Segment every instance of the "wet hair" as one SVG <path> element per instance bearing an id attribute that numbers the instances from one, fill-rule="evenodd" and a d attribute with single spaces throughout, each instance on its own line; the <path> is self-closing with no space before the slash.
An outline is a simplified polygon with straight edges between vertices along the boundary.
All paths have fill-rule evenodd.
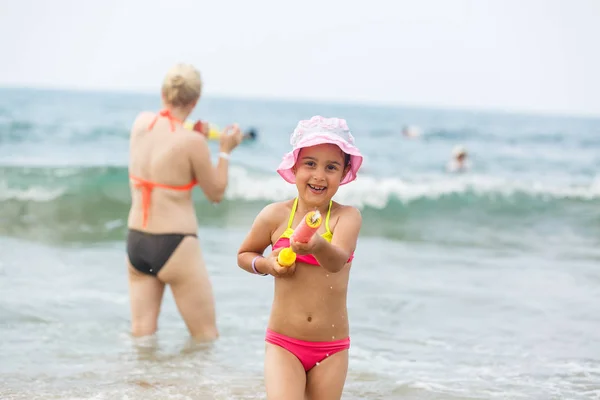
<path id="1" fill-rule="evenodd" d="M 167 72 L 162 85 L 162 94 L 165 102 L 170 105 L 176 107 L 185 107 L 190 105 L 197 101 L 201 95 L 202 85 L 200 74 L 191 64 L 176 64 Z"/>

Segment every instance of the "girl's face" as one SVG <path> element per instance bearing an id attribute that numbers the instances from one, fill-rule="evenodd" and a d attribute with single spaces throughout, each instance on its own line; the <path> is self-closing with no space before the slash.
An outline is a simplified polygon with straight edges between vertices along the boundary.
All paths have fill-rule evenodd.
<path id="1" fill-rule="evenodd" d="M 345 155 L 338 146 L 331 144 L 323 144 L 301 149 L 298 156 L 298 159 L 294 167 L 294 171 L 296 179 L 296 184 L 299 195 L 302 199 L 311 204 L 319 204 L 328 203 L 338 190 L 341 181 L 347 172 L 349 167 L 345 165 Z"/>

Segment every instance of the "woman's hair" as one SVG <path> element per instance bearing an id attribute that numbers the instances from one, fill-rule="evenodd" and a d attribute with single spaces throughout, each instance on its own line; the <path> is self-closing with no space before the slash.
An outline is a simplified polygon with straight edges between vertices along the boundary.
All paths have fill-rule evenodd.
<path id="1" fill-rule="evenodd" d="M 175 64 L 167 73 L 164 79 L 162 87 L 162 94 L 166 103 L 175 107 L 184 107 L 193 103 L 199 99 L 202 87 L 202 83 L 199 71 L 189 64 Z"/>

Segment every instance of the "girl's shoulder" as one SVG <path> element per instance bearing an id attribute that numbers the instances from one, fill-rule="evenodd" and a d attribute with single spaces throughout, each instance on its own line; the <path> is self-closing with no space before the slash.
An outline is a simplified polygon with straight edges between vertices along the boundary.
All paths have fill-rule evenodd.
<path id="1" fill-rule="evenodd" d="M 284 200 L 286 201 L 274 202 L 269 204 L 264 207 L 259 213 L 259 217 L 265 221 L 271 224 L 276 225 L 280 223 L 283 218 L 288 218 L 292 208 L 293 200 Z"/>
<path id="2" fill-rule="evenodd" d="M 361 218 L 361 212 L 357 207 L 349 205 L 344 205 L 337 202 L 333 201 L 331 211 L 331 213 L 340 216 L 344 216 Z"/>
<path id="3" fill-rule="evenodd" d="M 359 226 L 363 225 L 362 224 L 362 215 L 359 209 L 356 207 L 348 205 L 343 205 L 333 201 L 331 212 L 330 221 L 330 228 L 332 232 L 335 231 L 335 228 L 340 220 L 343 220 Z"/>

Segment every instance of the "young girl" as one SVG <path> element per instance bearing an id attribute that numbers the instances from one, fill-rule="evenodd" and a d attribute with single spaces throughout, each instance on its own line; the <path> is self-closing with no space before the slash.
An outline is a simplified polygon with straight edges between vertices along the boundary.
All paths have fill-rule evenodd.
<path id="1" fill-rule="evenodd" d="M 331 201 L 339 186 L 355 180 L 363 159 L 344 119 L 316 117 L 299 122 L 291 137 L 292 151 L 286 154 L 277 171 L 286 181 L 296 185 L 299 195 L 294 199 L 268 205 L 259 213 L 238 252 L 238 265 L 249 272 L 262 275 L 270 274 L 275 277 L 274 299 L 266 335 L 265 382 L 268 399 L 302 400 L 307 399 L 341 399 L 348 366 L 349 328 L 346 302 L 349 273 L 362 221 L 358 209 Z M 317 209 L 326 218 L 308 244 L 296 242 L 290 237 L 306 213 Z M 296 264 L 284 268 L 277 263 L 277 256 L 283 247 L 291 247 L 297 254 Z M 263 252 L 271 244 L 274 250 L 264 258 Z"/>

